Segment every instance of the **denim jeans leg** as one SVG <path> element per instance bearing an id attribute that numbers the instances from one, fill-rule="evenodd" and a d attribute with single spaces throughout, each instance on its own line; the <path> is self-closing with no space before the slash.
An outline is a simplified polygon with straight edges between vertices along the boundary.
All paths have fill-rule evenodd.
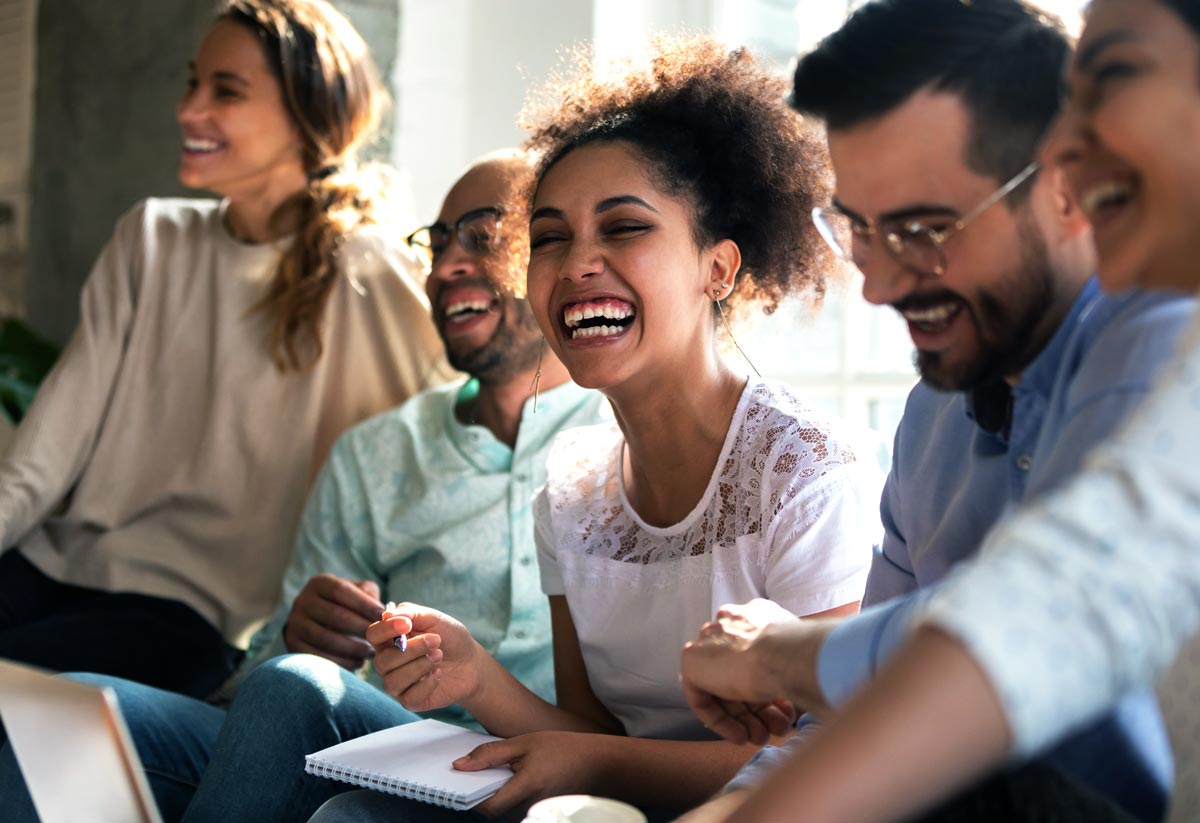
<path id="1" fill-rule="evenodd" d="M 188 805 L 204 771 L 224 717 L 223 711 L 195 699 L 109 676 L 89 674 L 70 674 L 65 676 L 78 681 L 113 689 L 164 823 L 177 823 Z M 0 806 L 6 823 L 36 823 L 38 819 L 11 749 L 7 744 L 0 751 Z"/>
<path id="2" fill-rule="evenodd" d="M 235 696 L 205 776 L 184 819 L 187 823 L 222 823 L 305 820 L 326 800 L 351 788 L 344 783 L 305 774 L 305 755 L 351 738 L 420 719 L 383 692 L 328 660 L 310 655 L 285 655 L 262 663 L 251 672 Z"/>
<path id="3" fill-rule="evenodd" d="M 309 823 L 476 823 L 485 819 L 473 812 L 460 812 L 414 801 L 372 790 L 357 790 L 344 793 L 328 801 L 309 819 Z"/>

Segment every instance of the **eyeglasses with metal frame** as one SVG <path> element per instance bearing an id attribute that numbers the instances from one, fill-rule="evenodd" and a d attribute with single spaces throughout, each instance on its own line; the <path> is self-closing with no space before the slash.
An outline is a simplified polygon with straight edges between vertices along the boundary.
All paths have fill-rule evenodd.
<path id="1" fill-rule="evenodd" d="M 813 208 L 812 219 L 822 238 L 840 258 L 859 266 L 854 247 L 859 244 L 870 244 L 872 236 L 879 235 L 883 241 L 883 247 L 896 262 L 918 275 L 943 276 L 947 266 L 944 244 L 974 220 L 1026 182 L 1039 168 L 1039 162 L 1035 160 L 962 216 L 942 228 L 935 228 L 916 218 L 902 218 L 878 221 L 848 214 L 836 205 Z"/>
<path id="2" fill-rule="evenodd" d="M 423 257 L 431 264 L 449 247 L 452 234 L 465 252 L 475 256 L 485 256 L 498 248 L 500 221 L 504 211 L 499 207 L 489 206 L 468 211 L 455 220 L 453 226 L 438 222 L 419 228 L 405 238 L 406 244 Z"/>

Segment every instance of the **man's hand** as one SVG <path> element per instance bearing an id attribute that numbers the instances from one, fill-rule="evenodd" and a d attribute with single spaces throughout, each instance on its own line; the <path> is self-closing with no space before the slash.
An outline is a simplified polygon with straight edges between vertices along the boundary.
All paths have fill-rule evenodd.
<path id="1" fill-rule="evenodd" d="M 689 705 L 706 726 L 732 742 L 764 744 L 771 734 L 785 734 L 796 718 L 796 710 L 809 711 L 827 708 L 817 681 L 817 652 L 835 621 L 815 619 L 802 620 L 771 601 L 758 598 L 745 604 L 723 606 L 714 620 L 702 626 L 698 639 L 684 645 L 680 675 Z"/>
<path id="2" fill-rule="evenodd" d="M 600 735 L 566 732 L 537 732 L 481 745 L 452 764 L 455 769 L 465 771 L 508 765 L 514 772 L 514 777 L 493 796 L 474 809 L 489 818 L 515 810 L 523 813 L 532 804 L 542 799 L 558 795 L 589 793 L 601 768 L 597 744 Z"/>
<path id="3" fill-rule="evenodd" d="M 284 630 L 284 641 L 288 650 L 295 653 L 310 653 L 326 658 L 349 670 L 356 670 L 373 655 L 373 649 L 365 638 L 367 626 L 380 619 L 383 609 L 378 585 L 372 581 L 352 581 L 329 574 L 322 573 L 311 578 L 295 599 Z"/>

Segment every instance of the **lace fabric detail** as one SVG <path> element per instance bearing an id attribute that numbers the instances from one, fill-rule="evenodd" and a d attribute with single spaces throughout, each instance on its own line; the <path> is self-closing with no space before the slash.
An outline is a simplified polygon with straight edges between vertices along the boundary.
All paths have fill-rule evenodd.
<path id="1" fill-rule="evenodd" d="M 680 523 L 662 529 L 648 525 L 631 509 L 622 492 L 620 469 L 624 439 L 615 423 L 576 429 L 560 434 L 549 459 L 547 492 L 554 542 L 559 553 L 582 554 L 628 564 L 649 565 L 683 558 L 710 555 L 719 547 L 733 546 L 738 538 L 757 534 L 769 539 L 774 518 L 813 482 L 838 467 L 856 462 L 855 454 L 846 439 L 840 439 L 785 387 L 772 381 L 748 385 L 736 409 L 716 469 L 700 502 Z"/>

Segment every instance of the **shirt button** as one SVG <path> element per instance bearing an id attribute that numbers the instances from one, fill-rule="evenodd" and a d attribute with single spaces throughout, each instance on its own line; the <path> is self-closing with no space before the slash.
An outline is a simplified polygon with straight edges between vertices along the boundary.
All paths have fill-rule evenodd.
<path id="1" fill-rule="evenodd" d="M 521 558 L 519 562 L 523 566 L 527 566 L 531 565 L 532 561 L 531 557 L 526 556 Z"/>
<path id="2" fill-rule="evenodd" d="M 523 630 L 519 629 L 513 632 L 516 639 L 527 639 L 527 632 Z"/>
<path id="3" fill-rule="evenodd" d="M 528 476 L 524 473 L 518 473 L 514 475 L 514 479 L 518 482 L 523 483 L 528 480 Z"/>
<path id="4" fill-rule="evenodd" d="M 1026 453 L 1020 455 L 1016 460 L 1016 465 L 1019 470 L 1025 472 L 1029 471 L 1033 465 L 1033 458 L 1031 454 Z"/>

